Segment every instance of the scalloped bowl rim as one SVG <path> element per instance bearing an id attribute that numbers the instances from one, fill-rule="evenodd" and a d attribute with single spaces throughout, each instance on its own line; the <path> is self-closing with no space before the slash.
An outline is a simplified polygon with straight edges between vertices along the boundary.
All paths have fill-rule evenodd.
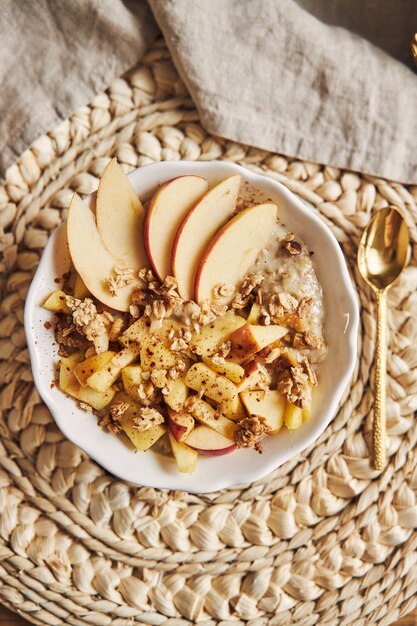
<path id="1" fill-rule="evenodd" d="M 194 493 L 208 493 L 260 480 L 284 463 L 310 446 L 320 436 L 336 413 L 338 405 L 352 376 L 356 362 L 359 324 L 359 312 L 358 299 L 342 252 L 336 239 L 330 230 L 311 209 L 283 185 L 272 178 L 229 162 L 215 161 L 208 162 L 168 161 L 144 166 L 129 173 L 129 178 L 140 196 L 145 197 L 160 184 L 174 177 L 189 174 L 203 175 L 212 184 L 228 175 L 240 173 L 242 178 L 277 202 L 286 222 L 299 224 L 295 230 L 309 246 L 315 248 L 315 259 L 320 281 L 323 286 L 326 310 L 325 334 L 329 347 L 328 359 L 320 366 L 319 377 L 323 379 L 323 367 L 329 377 L 321 380 L 319 390 L 325 386 L 319 399 L 320 415 L 315 414 L 314 406 L 312 419 L 298 430 L 267 438 L 264 455 L 257 455 L 251 450 L 241 450 L 231 455 L 199 458 L 196 471 L 193 475 L 178 474 L 173 461 L 148 452 L 135 454 L 129 445 L 100 428 L 90 415 L 77 406 L 76 401 L 59 391 L 48 376 L 53 375 L 57 357 L 56 346 L 52 348 L 53 336 L 43 327 L 47 316 L 52 315 L 40 306 L 45 296 L 55 288 L 51 266 L 58 239 L 65 236 L 65 224 L 60 225 L 49 238 L 28 293 L 25 306 L 24 323 L 35 385 L 63 434 L 104 468 L 117 477 L 137 485 L 186 491 Z M 331 317 L 332 326 L 329 332 L 328 322 Z M 333 292 L 330 310 L 330 288 Z"/>

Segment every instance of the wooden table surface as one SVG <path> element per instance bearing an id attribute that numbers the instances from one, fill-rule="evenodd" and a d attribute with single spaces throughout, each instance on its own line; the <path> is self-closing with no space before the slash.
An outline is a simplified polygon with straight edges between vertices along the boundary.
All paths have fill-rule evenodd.
<path id="1" fill-rule="evenodd" d="M 19 616 L 0 605 L 0 626 L 29 626 L 28 622 Z M 396 622 L 393 626 L 417 626 L 417 609 L 412 613 L 407 616 Z"/>

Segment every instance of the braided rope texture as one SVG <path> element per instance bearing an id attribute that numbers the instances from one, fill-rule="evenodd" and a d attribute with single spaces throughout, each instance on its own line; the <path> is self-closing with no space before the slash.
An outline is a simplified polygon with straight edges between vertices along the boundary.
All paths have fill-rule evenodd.
<path id="1" fill-rule="evenodd" d="M 54 130 L 36 140 L 9 170 L 0 194 L 0 265 L 1 285 L 0 328 L 0 601 L 36 624 L 87 626 L 184 626 L 197 623 L 207 626 L 277 626 L 296 625 L 357 626 L 389 624 L 413 610 L 417 602 L 417 454 L 417 426 L 412 417 L 417 408 L 417 261 L 415 244 L 410 266 L 389 295 L 388 418 L 388 465 L 382 473 L 372 469 L 370 464 L 375 308 L 370 292 L 360 280 L 355 267 L 356 250 L 361 233 L 372 211 L 394 202 L 406 215 L 414 245 L 417 240 L 417 188 L 291 159 L 208 135 L 199 123 L 199 117 L 160 40 L 136 68 Z M 109 475 L 63 437 L 34 389 L 23 327 L 25 295 L 49 235 L 64 218 L 73 190 L 86 195 L 95 190 L 105 165 L 115 155 L 127 170 L 152 162 L 173 159 L 233 161 L 278 180 L 309 203 L 338 239 L 357 282 L 362 311 L 360 355 L 352 382 L 336 418 L 314 445 L 263 480 L 251 485 L 202 496 L 130 486 Z"/>

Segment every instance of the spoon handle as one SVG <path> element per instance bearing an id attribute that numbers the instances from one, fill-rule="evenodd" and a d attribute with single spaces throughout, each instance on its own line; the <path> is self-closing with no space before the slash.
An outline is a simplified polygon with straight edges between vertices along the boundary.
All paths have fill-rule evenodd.
<path id="1" fill-rule="evenodd" d="M 373 438 L 373 450 L 374 454 L 373 463 L 375 469 L 381 470 L 385 467 L 386 461 L 386 374 L 387 352 L 387 297 L 385 289 L 376 291 L 377 311 L 377 328 L 375 362 L 375 394 L 374 415 Z"/>

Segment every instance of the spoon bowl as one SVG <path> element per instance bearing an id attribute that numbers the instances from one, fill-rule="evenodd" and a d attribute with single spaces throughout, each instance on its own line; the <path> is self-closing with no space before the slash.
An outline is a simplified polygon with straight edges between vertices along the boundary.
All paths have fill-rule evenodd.
<path id="1" fill-rule="evenodd" d="M 369 285 L 375 290 L 388 289 L 399 276 L 406 264 L 409 245 L 409 238 L 408 229 L 402 216 L 396 207 L 390 206 L 378 211 L 373 215 L 364 232 L 361 239 L 358 252 L 358 265 L 362 276 Z"/>

